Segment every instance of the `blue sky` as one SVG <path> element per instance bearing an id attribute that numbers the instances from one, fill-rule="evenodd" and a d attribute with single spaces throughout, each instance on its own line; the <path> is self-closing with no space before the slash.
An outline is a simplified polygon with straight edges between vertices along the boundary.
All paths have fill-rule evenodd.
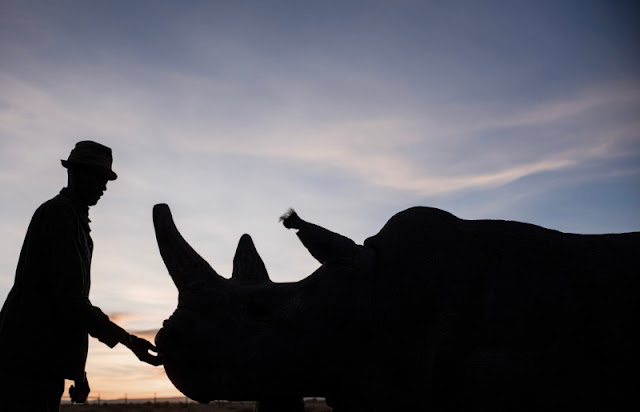
<path id="1" fill-rule="evenodd" d="M 280 227 L 276 218 L 291 205 L 304 217 L 363 242 L 397 212 L 413 205 L 436 206 L 468 219 L 490 218 L 524 221 L 567 232 L 598 233 L 640 231 L 640 88 L 639 7 L 634 2 L 608 1 L 72 1 L 0 1 L 0 187 L 3 198 L 0 220 L 5 235 L 0 243 L 0 298 L 3 302 L 11 286 L 21 244 L 33 210 L 67 183 L 60 162 L 78 140 L 92 139 L 112 147 L 118 180 L 109 184 L 105 197 L 91 211 L 94 254 L 92 301 L 131 331 L 154 331 L 175 308 L 177 294 L 157 252 L 151 218 L 153 203 L 168 202 L 184 236 L 222 275 L 229 275 L 236 243 L 242 233 L 251 233 L 274 281 L 298 281 L 318 267 L 292 234 Z M 125 350 L 109 350 L 93 340 L 88 370 L 103 398 L 121 396 L 124 372 L 139 396 L 172 391 L 161 370 L 139 366 Z"/>

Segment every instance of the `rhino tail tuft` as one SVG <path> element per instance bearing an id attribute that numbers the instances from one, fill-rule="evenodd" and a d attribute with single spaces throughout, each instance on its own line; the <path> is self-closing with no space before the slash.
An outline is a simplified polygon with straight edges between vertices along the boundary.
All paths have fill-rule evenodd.
<path id="1" fill-rule="evenodd" d="M 301 224 L 302 220 L 293 208 L 289 208 L 287 212 L 280 217 L 279 219 L 287 229 L 299 229 Z"/>

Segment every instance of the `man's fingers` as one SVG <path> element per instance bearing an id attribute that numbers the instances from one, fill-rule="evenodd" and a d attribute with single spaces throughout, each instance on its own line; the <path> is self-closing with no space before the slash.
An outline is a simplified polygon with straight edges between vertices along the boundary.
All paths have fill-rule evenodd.
<path id="1" fill-rule="evenodd" d="M 157 350 L 155 346 L 150 342 L 145 339 L 140 338 L 134 335 L 132 335 L 134 340 L 134 344 L 138 346 L 139 347 L 143 347 L 148 350 L 152 350 L 157 353 Z"/>
<path id="2" fill-rule="evenodd" d="M 139 351 L 144 353 L 148 355 L 149 351 L 157 353 L 158 351 L 156 347 L 149 343 L 146 344 L 139 348 Z"/>
<path id="3" fill-rule="evenodd" d="M 139 359 L 151 365 L 156 366 L 162 365 L 162 360 L 160 356 L 150 355 L 152 354 L 146 353 L 145 352 L 145 356 L 144 356 Z"/>
<path id="4" fill-rule="evenodd" d="M 149 362 L 148 363 L 154 366 L 159 366 L 163 364 L 163 360 L 159 357 L 153 357 L 151 361 Z"/>
<path id="5" fill-rule="evenodd" d="M 131 340 L 128 347 L 136 356 L 139 360 L 145 362 L 154 366 L 158 366 L 163 363 L 162 359 L 159 354 L 158 356 L 148 352 L 150 351 L 158 353 L 158 349 L 150 342 L 145 339 L 140 338 L 134 335 L 129 335 L 131 336 Z"/>
<path id="6" fill-rule="evenodd" d="M 145 341 L 145 345 L 140 345 L 134 352 L 138 358 L 140 360 L 154 366 L 158 366 L 162 364 L 162 359 L 160 355 L 155 355 L 149 352 L 149 350 L 157 352 L 157 349 L 151 344 Z"/>

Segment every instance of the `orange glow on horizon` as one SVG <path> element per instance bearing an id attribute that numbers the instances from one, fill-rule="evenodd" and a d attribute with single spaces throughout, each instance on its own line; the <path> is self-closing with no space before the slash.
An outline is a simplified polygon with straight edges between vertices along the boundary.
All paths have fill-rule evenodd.
<path id="1" fill-rule="evenodd" d="M 122 345 L 118 345 L 112 349 L 93 338 L 90 338 L 89 351 L 86 368 L 87 376 L 91 390 L 90 399 L 112 400 L 125 398 L 130 399 L 143 399 L 183 397 L 185 396 L 175 388 L 167 376 L 162 366 L 155 367 L 139 361 L 132 352 Z M 68 396 L 68 391 L 73 381 L 66 380 L 64 396 Z M 153 342 L 153 336 L 138 335 Z"/>

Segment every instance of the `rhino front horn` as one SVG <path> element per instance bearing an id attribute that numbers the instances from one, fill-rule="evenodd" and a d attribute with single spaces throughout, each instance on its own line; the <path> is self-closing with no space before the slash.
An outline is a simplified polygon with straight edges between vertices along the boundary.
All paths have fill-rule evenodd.
<path id="1" fill-rule="evenodd" d="M 256 249 L 252 240 L 248 234 L 244 234 L 240 240 L 234 257 L 233 266 L 232 281 L 240 283 L 269 283 L 271 282 L 264 264 Z"/>
<path id="2" fill-rule="evenodd" d="M 208 281 L 224 281 L 206 261 L 186 242 L 177 229 L 174 222 L 168 205 L 164 204 L 156 204 L 153 209 L 153 218 L 157 241 L 161 255 L 171 277 L 179 290 L 190 287 L 194 287 Z"/>

